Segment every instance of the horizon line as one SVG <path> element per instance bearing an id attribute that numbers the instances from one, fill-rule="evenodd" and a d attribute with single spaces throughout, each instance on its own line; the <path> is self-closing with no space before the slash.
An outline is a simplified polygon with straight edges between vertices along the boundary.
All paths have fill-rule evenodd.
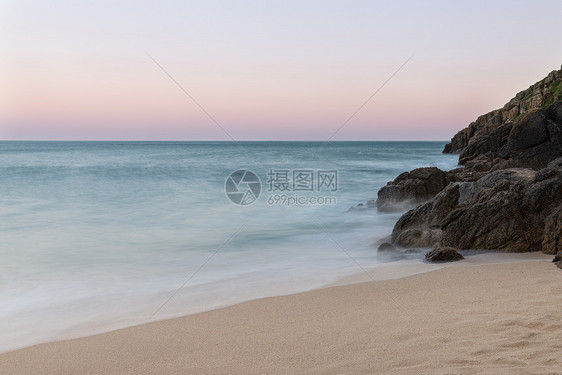
<path id="1" fill-rule="evenodd" d="M 0 142 L 208 142 L 231 143 L 236 143 L 231 140 L 182 140 L 160 139 L 90 139 L 22 139 L 0 139 Z M 383 139 L 377 140 L 296 140 L 284 139 L 282 140 L 238 140 L 235 142 L 242 142 L 246 143 L 251 142 L 303 142 L 329 143 L 348 142 L 365 142 L 363 143 L 372 142 L 450 142 L 452 139 L 442 140 L 437 139 L 423 140 L 387 140 Z"/>

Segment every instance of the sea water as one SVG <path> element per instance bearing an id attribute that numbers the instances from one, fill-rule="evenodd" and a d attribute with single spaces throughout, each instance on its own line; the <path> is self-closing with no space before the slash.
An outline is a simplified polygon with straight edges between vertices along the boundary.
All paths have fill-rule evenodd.
<path id="1" fill-rule="evenodd" d="M 441 154 L 445 142 L 37 142 L 0 142 L 0 352 L 43 342 L 74 337 L 207 310 L 261 297 L 293 293 L 321 287 L 368 269 L 376 276 L 377 266 L 389 260 L 378 256 L 375 244 L 390 233 L 400 213 L 379 213 L 376 209 L 348 210 L 353 206 L 376 198 L 378 189 L 404 171 L 423 166 L 435 166 L 446 170 L 456 167 L 458 156 Z M 228 190 L 227 180 L 234 171 L 233 180 L 240 194 Z"/>

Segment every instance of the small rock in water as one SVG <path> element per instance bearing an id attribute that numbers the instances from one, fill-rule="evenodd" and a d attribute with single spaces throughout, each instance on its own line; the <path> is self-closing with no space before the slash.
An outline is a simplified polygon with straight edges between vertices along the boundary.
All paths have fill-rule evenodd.
<path id="1" fill-rule="evenodd" d="M 554 257 L 553 261 L 557 267 L 562 269 L 562 251 L 558 253 L 557 253 Z"/>
<path id="2" fill-rule="evenodd" d="M 365 203 L 358 203 L 357 205 L 349 207 L 348 211 L 354 211 L 356 210 L 361 211 L 365 210 L 372 209 L 376 208 L 376 201 L 374 200 L 370 200 Z"/>
<path id="3" fill-rule="evenodd" d="M 378 248 L 379 251 L 390 251 L 395 250 L 395 246 L 388 242 L 383 242 Z"/>
<path id="4" fill-rule="evenodd" d="M 459 253 L 458 253 L 456 249 L 449 247 L 438 247 L 430 251 L 425 254 L 425 259 L 430 262 L 458 261 L 465 258 Z"/>

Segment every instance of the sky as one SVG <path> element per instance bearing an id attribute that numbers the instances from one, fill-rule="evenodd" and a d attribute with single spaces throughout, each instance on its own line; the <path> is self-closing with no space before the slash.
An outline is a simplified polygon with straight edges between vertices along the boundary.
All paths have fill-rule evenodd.
<path id="1" fill-rule="evenodd" d="M 272 1 L 56 1 L 1 1 L 0 11 L 0 140 L 421 140 L 447 140 L 480 115 L 502 106 L 515 95 L 562 65 L 562 1 Z"/>

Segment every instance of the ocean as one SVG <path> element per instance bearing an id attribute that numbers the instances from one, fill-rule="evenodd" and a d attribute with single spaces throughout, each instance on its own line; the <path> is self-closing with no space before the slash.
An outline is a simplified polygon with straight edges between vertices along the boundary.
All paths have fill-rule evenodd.
<path id="1" fill-rule="evenodd" d="M 322 287 L 368 269 L 370 274 L 393 262 L 420 261 L 420 254 L 399 261 L 378 256 L 375 243 L 389 234 L 400 213 L 380 213 L 375 209 L 353 210 L 349 208 L 376 198 L 378 189 L 404 171 L 423 166 L 435 166 L 447 170 L 457 166 L 457 156 L 441 154 L 445 142 L 52 142 L 0 142 L 0 352 L 44 342 L 79 336 L 213 309 L 261 297 L 288 294 Z"/>

